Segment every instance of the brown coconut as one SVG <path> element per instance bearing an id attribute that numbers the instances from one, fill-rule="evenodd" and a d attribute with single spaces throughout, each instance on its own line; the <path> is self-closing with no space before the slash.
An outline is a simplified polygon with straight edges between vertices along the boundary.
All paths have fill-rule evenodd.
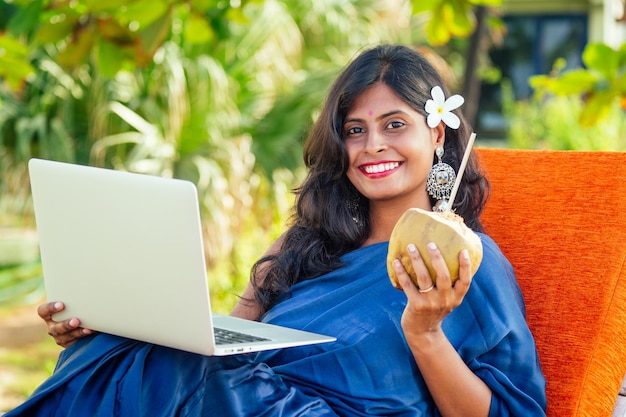
<path id="1" fill-rule="evenodd" d="M 393 267 L 393 260 L 399 259 L 413 281 L 417 286 L 417 277 L 406 247 L 411 243 L 415 244 L 430 274 L 433 284 L 436 284 L 436 273 L 431 263 L 427 248 L 428 242 L 435 242 L 446 262 L 453 284 L 459 276 L 459 254 L 464 249 L 468 249 L 471 262 L 471 275 L 475 274 L 482 260 L 483 252 L 482 243 L 479 236 L 466 226 L 462 218 L 450 211 L 442 212 L 433 212 L 411 207 L 400 218 L 393 229 L 390 239 L 387 260 L 387 267 L 390 279 L 394 287 L 402 289 Z"/>

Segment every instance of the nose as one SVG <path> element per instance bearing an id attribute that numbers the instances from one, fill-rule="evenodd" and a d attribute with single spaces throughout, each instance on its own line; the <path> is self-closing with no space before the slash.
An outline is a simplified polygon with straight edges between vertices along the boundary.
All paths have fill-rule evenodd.
<path id="1" fill-rule="evenodd" d="M 377 154 L 383 152 L 388 149 L 387 145 L 384 139 L 384 137 L 377 132 L 374 131 L 369 133 L 365 148 L 365 152 L 372 154 Z"/>

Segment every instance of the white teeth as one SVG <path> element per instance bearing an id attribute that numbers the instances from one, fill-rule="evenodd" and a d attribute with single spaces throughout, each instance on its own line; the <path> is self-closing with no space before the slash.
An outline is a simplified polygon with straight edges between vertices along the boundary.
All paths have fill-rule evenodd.
<path id="1" fill-rule="evenodd" d="M 391 170 L 396 168 L 400 165 L 399 162 L 392 162 L 390 163 L 383 163 L 375 165 L 368 165 L 364 167 L 365 172 L 369 174 L 373 174 L 380 173 Z"/>

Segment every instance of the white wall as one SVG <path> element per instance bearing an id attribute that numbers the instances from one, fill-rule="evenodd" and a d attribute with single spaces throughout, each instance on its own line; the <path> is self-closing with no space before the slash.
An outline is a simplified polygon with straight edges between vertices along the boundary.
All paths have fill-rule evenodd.
<path id="1" fill-rule="evenodd" d="M 617 49 L 622 43 L 626 42 L 626 21 L 617 21 L 624 16 L 624 0 L 590 0 L 589 38 L 590 42 L 602 42 L 612 47 Z"/>

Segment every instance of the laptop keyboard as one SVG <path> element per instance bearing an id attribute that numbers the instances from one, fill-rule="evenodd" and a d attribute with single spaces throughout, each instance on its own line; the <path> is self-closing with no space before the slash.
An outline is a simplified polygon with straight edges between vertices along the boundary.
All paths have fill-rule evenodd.
<path id="1" fill-rule="evenodd" d="M 214 332 L 215 340 L 217 345 L 254 342 L 270 340 L 264 338 L 238 332 L 230 330 L 218 328 L 214 328 Z"/>

